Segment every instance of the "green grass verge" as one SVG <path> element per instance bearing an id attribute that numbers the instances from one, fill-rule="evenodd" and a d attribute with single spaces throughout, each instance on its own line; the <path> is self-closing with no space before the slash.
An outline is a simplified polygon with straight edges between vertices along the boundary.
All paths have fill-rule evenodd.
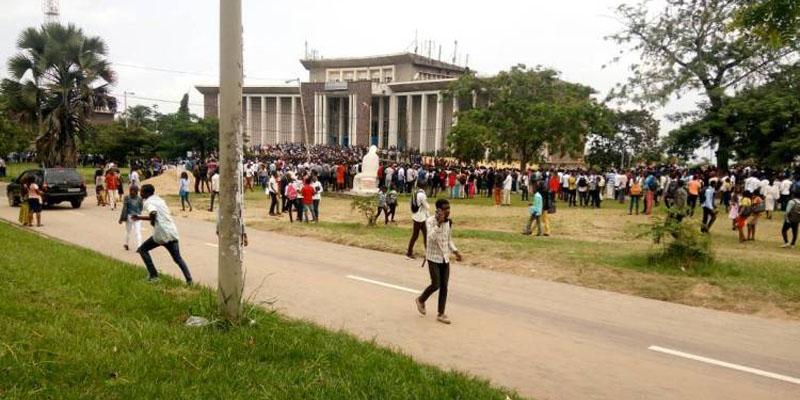
<path id="1" fill-rule="evenodd" d="M 143 269 L 85 250 L 46 239 L 0 222 L 0 242 L 12 245 L 0 260 L 0 398 L 105 399 L 187 399 L 210 398 L 242 399 L 263 398 L 286 399 L 506 399 L 506 394 L 517 399 L 516 394 L 491 387 L 486 381 L 420 364 L 408 357 L 340 333 L 333 333 L 306 322 L 295 321 L 249 306 L 247 315 L 256 322 L 251 326 L 188 328 L 182 325 L 188 315 L 211 315 L 214 311 L 215 293 L 203 288 L 187 288 L 173 278 L 154 285 L 145 282 Z"/>

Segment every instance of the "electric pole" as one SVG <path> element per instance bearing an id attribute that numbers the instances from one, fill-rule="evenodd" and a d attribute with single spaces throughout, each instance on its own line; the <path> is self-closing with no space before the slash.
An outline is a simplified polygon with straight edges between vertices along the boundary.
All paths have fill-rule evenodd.
<path id="1" fill-rule="evenodd" d="M 220 85 L 219 100 L 220 106 L 219 133 L 220 207 L 219 212 L 218 291 L 220 308 L 223 316 L 230 321 L 238 321 L 241 315 L 244 284 L 242 240 L 243 223 L 242 212 L 242 162 L 243 140 L 241 131 L 242 117 L 243 56 L 241 0 L 220 0 Z"/>

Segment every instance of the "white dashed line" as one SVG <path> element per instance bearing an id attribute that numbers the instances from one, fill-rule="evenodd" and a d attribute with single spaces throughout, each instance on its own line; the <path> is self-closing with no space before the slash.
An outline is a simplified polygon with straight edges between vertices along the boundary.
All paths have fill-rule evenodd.
<path id="1" fill-rule="evenodd" d="M 416 294 L 421 292 L 418 290 L 412 289 L 400 286 L 378 281 L 352 275 L 347 275 L 346 278 L 373 284 L 385 287 L 403 291 Z"/>
<path id="2" fill-rule="evenodd" d="M 710 364 L 739 371 L 753 374 L 769 378 L 783 381 L 800 385 L 800 379 L 788 376 L 753 368 L 705 357 L 657 346 L 651 346 L 647 349 L 654 351 L 679 357 Z"/>
<path id="3" fill-rule="evenodd" d="M 207 246 L 215 248 L 218 248 L 218 244 L 212 243 L 211 243 L 205 242 L 207 243 L 203 243 Z"/>

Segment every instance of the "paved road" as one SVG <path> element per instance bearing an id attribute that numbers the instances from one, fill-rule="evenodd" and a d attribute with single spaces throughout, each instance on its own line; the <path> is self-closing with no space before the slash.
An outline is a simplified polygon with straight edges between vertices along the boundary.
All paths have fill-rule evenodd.
<path id="1" fill-rule="evenodd" d="M 246 256 L 247 279 L 246 292 L 255 302 L 276 299 L 276 307 L 288 316 L 309 320 L 333 329 L 341 329 L 412 355 L 418 360 L 479 375 L 532 397 L 551 399 L 800 399 L 800 324 L 708 310 L 493 272 L 454 264 L 448 312 L 454 324 L 447 326 L 437 323 L 433 316 L 419 317 L 413 305 L 413 293 L 427 285 L 427 272 L 400 256 L 306 239 L 252 230 Z M 82 210 L 45 210 L 43 233 L 142 266 L 137 254 L 121 250 L 122 229 L 116 222 L 117 214 L 88 203 Z M 213 223 L 178 217 L 182 251 L 199 283 L 214 286 L 217 274 L 217 251 Z M 180 275 L 163 250 L 157 250 L 156 263 L 166 274 Z M 9 208 L 5 198 L 0 198 L 0 218 L 15 220 L 18 210 Z M 435 296 L 427 307 L 435 309 Z"/>

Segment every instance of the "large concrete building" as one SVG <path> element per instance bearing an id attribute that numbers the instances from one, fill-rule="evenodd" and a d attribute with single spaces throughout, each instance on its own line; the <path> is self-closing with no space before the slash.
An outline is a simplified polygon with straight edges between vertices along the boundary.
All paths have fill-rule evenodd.
<path id="1" fill-rule="evenodd" d="M 243 132 L 248 143 L 255 146 L 283 143 L 299 143 L 357 145 L 375 145 L 381 148 L 417 149 L 422 153 L 437 153 L 445 148 L 447 135 L 454 123 L 460 103 L 444 94 L 451 82 L 466 72 L 466 68 L 411 53 L 400 53 L 391 55 L 356 58 L 308 59 L 299 61 L 309 71 L 309 80 L 294 86 L 247 86 L 243 88 Z M 218 116 L 218 87 L 196 86 L 204 97 L 204 112 L 206 116 Z"/>

